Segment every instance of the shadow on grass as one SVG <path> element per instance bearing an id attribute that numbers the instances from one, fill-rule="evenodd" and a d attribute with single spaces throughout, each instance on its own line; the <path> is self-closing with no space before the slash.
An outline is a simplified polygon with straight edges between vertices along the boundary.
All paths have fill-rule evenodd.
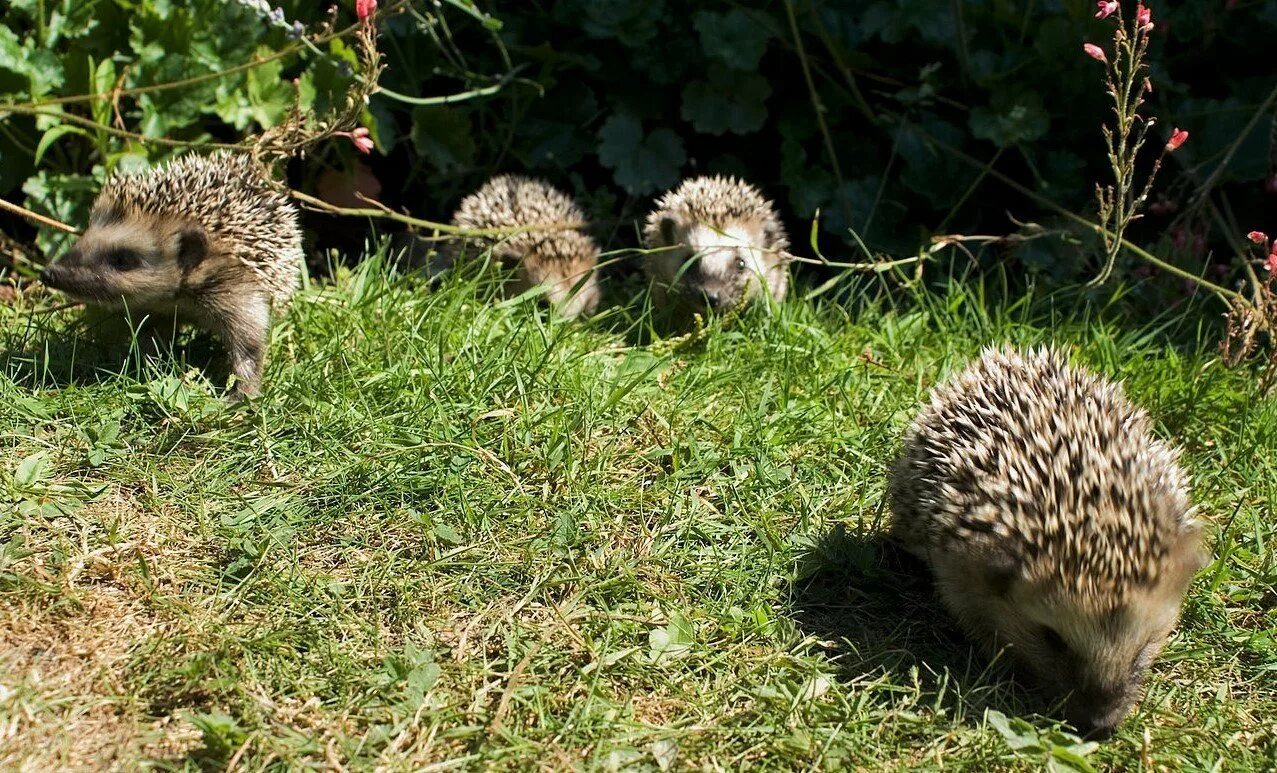
<path id="1" fill-rule="evenodd" d="M 819 537 L 801 564 L 797 579 L 791 587 L 791 616 L 801 633 L 817 638 L 848 683 L 860 683 L 884 673 L 895 686 L 918 685 L 920 705 L 968 721 L 981 719 L 986 708 L 1012 715 L 1035 714 L 1048 709 L 1032 689 L 1017 682 L 1006 663 L 992 661 L 966 639 L 943 607 L 925 565 L 871 529 L 852 533 L 840 525 Z"/>
<path id="2" fill-rule="evenodd" d="M 200 333 L 181 333 L 174 339 L 163 341 L 150 353 L 144 353 L 137 335 L 128 326 L 88 318 L 72 320 L 70 324 L 33 325 L 0 343 L 0 372 L 16 383 L 32 389 L 57 390 L 69 387 L 101 384 L 124 378 L 147 382 L 159 373 L 179 374 L 193 367 L 213 384 L 225 383 L 230 375 L 223 350 L 211 335 Z"/>

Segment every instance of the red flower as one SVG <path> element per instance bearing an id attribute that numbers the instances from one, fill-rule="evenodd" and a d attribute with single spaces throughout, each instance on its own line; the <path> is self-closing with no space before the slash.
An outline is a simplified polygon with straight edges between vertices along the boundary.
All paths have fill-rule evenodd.
<path id="1" fill-rule="evenodd" d="M 1118 2 L 1110 0 L 1097 0 L 1097 12 L 1094 18 L 1101 19 L 1106 18 L 1117 11 L 1119 6 Z"/>
<path id="2" fill-rule="evenodd" d="M 1085 43 L 1083 49 L 1087 55 L 1096 60 L 1103 63 L 1107 63 L 1107 58 L 1104 50 L 1095 44 Z"/>
<path id="3" fill-rule="evenodd" d="M 1153 24 L 1151 20 L 1151 9 L 1140 3 L 1137 5 L 1136 18 L 1139 28 L 1143 31 L 1147 32 L 1153 30 Z"/>
<path id="4" fill-rule="evenodd" d="M 1263 244 L 1267 242 L 1268 238 L 1265 233 L 1258 231 L 1252 231 L 1247 234 L 1247 238 L 1255 244 Z"/>
<path id="5" fill-rule="evenodd" d="M 355 0 L 355 9 L 358 19 L 365 20 L 375 13 L 378 5 L 377 0 Z"/>
<path id="6" fill-rule="evenodd" d="M 1165 147 L 1167 152 L 1173 152 L 1183 145 L 1189 139 L 1189 134 L 1186 130 L 1182 130 L 1176 127 L 1173 132 Z"/>

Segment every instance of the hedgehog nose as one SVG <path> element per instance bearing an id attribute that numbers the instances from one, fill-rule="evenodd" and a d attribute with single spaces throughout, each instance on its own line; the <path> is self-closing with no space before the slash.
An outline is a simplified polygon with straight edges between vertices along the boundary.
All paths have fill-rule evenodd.
<path id="1" fill-rule="evenodd" d="M 706 291 L 705 296 L 707 303 L 712 307 L 718 307 L 720 303 L 720 294 L 715 291 Z"/>

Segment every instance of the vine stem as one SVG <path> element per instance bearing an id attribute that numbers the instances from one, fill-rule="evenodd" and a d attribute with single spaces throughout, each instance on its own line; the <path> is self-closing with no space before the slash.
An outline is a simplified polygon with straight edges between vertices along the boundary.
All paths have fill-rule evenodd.
<path id="1" fill-rule="evenodd" d="M 1252 309 L 1252 302 L 1241 293 L 1219 286 L 1192 273 L 1161 260 L 1147 251 L 1122 237 L 1118 237 L 1105 227 L 1071 211 L 995 169 L 989 168 L 988 174 L 1008 186 L 1042 206 L 1058 214 L 1106 239 L 1117 239 L 1119 244 L 1140 258 L 1165 271 L 1191 281 L 1219 295 Z M 985 164 L 919 128 L 914 129 L 932 143 L 963 162 L 978 168 L 984 168 Z"/>
<path id="2" fill-rule="evenodd" d="M 222 70 L 168 82 L 115 90 L 109 92 L 66 96 L 24 103 L 0 104 L 0 110 L 19 112 L 16 108 L 34 109 L 62 105 L 135 96 L 191 86 L 245 72 L 292 55 L 310 47 L 344 37 L 361 29 L 365 22 L 358 22 L 341 30 L 328 33 L 306 42 L 295 44 L 271 55 Z M 410 0 L 398 0 L 382 12 L 388 14 L 408 4 Z"/>

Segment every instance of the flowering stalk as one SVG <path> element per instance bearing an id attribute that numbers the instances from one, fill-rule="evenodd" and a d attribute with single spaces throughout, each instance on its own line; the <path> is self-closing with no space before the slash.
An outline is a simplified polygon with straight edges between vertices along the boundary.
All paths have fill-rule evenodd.
<path id="1" fill-rule="evenodd" d="M 1100 220 L 1103 226 L 1105 251 L 1103 268 L 1091 284 L 1098 285 L 1109 279 L 1122 246 L 1124 233 L 1129 224 L 1138 218 L 1166 154 L 1175 151 L 1187 141 L 1189 132 L 1175 129 L 1142 185 L 1137 182 L 1136 161 L 1155 119 L 1142 117 L 1139 112 L 1152 88 L 1145 61 L 1153 23 L 1150 9 L 1139 2 L 1134 17 L 1129 24 L 1125 22 L 1119 2 L 1099 1 L 1096 18 L 1115 18 L 1114 44 L 1111 58 L 1100 46 L 1086 42 L 1083 47 L 1085 54 L 1105 65 L 1107 91 L 1113 103 L 1114 125 L 1102 127 L 1114 182 L 1103 186 L 1097 184 L 1096 191 Z"/>

